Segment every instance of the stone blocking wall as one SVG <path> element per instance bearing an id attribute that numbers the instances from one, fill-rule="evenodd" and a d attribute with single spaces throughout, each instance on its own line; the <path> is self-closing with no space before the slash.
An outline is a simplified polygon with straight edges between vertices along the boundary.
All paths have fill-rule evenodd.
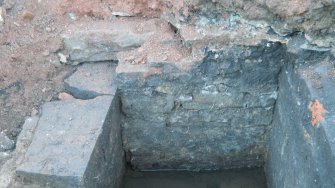
<path id="1" fill-rule="evenodd" d="M 117 71 L 117 79 L 122 101 L 122 111 L 125 116 L 122 124 L 123 144 L 128 160 L 134 168 L 143 170 L 152 169 L 185 169 L 192 170 L 229 168 L 251 166 L 259 166 L 263 164 L 265 151 L 267 132 L 272 121 L 274 105 L 277 97 L 278 80 L 277 79 L 285 60 L 285 47 L 278 43 L 265 43 L 255 46 L 234 46 L 227 50 L 214 52 L 209 51 L 203 60 L 190 66 L 191 68 L 187 71 L 181 69 L 186 63 L 182 61 L 177 63 L 161 62 L 150 62 L 146 64 L 131 65 L 120 61 Z"/>
<path id="2" fill-rule="evenodd" d="M 335 131 L 334 122 L 334 106 L 335 102 L 333 94 L 335 90 L 334 79 L 334 60 L 327 59 L 323 52 L 306 52 L 299 55 L 297 62 L 289 64 L 280 76 L 279 95 L 276 108 L 275 118 L 270 136 L 269 151 L 266 172 L 269 187 L 275 188 L 290 187 L 329 188 L 335 186 L 335 179 L 333 175 L 335 173 L 334 136 Z M 311 109 L 315 103 L 321 104 L 321 108 L 311 112 Z"/>

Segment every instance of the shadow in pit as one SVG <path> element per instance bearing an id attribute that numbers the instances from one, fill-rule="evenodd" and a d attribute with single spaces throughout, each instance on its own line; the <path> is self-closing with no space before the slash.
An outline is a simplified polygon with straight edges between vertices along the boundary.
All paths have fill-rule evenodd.
<path id="1" fill-rule="evenodd" d="M 263 168 L 252 168 L 238 169 L 219 171 L 201 172 L 179 171 L 152 171 L 140 172 L 134 171 L 128 168 L 124 178 L 123 188 L 266 188 L 266 179 Z"/>

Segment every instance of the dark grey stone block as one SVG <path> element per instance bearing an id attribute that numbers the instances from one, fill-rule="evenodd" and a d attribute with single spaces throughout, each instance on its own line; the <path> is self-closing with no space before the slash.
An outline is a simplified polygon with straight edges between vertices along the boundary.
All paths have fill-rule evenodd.
<path id="1" fill-rule="evenodd" d="M 41 185 L 53 187 L 116 187 L 120 186 L 124 167 L 123 158 L 123 151 L 121 146 L 120 117 L 117 97 L 111 96 L 101 96 L 91 100 L 79 100 L 75 99 L 71 100 L 51 102 L 43 105 L 42 109 L 42 113 L 31 144 L 26 153 L 23 161 L 16 170 L 17 175 L 24 180 L 28 180 Z"/>
<path id="2" fill-rule="evenodd" d="M 89 28 L 85 27 L 79 26 L 74 27 L 73 30 L 69 29 L 68 33 L 64 34 L 64 45 L 66 52 L 69 56 L 70 63 L 75 62 L 89 62 L 106 61 L 117 60 L 116 56 L 117 52 L 129 50 L 139 47 L 151 36 L 152 32 L 137 32 L 136 27 L 137 23 L 131 21 L 127 22 L 119 22 L 115 21 L 108 24 L 96 22 L 91 24 Z"/>
<path id="3" fill-rule="evenodd" d="M 111 62 L 110 63 L 104 62 L 106 63 L 88 63 L 78 66 L 75 72 L 64 80 L 65 90 L 76 98 L 83 99 L 91 99 L 103 95 L 114 95 L 116 88 L 114 81 L 116 64 Z"/>
<path id="4" fill-rule="evenodd" d="M 335 89 L 334 68 L 333 62 L 326 58 L 316 59 L 321 54 L 314 52 L 314 56 L 306 56 L 309 54 L 303 54 L 309 63 L 302 61 L 301 65 L 299 61 L 288 65 L 287 69 L 283 71 L 280 78 L 279 97 L 277 103 L 275 117 L 272 127 L 270 138 L 267 166 L 267 177 L 269 187 L 277 188 L 288 187 L 328 188 L 335 187 L 335 179 L 333 175 L 335 172 L 335 150 L 334 141 L 335 129 L 334 125 L 335 101 L 334 95 Z M 321 103 L 326 111 L 319 114 L 314 114 L 310 110 L 316 100 Z M 317 115 L 321 115 L 324 119 L 320 118 L 318 122 L 312 123 Z"/>

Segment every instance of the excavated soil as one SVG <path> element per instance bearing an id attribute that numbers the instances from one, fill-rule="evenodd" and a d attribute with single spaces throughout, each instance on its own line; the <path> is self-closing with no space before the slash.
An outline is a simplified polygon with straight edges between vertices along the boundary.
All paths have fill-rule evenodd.
<path id="1" fill-rule="evenodd" d="M 37 115 L 39 106 L 46 101 L 57 100 L 59 92 L 63 91 L 63 79 L 72 67 L 61 63 L 58 52 L 63 48 L 61 35 L 69 26 L 79 22 L 89 23 L 99 20 L 109 21 L 121 16 L 150 17 L 148 18 L 158 17 L 167 10 L 174 18 L 176 22 L 191 22 L 192 18 L 198 14 L 207 14 L 205 10 L 213 10 L 213 16 L 220 12 L 220 16 L 225 16 L 225 12 L 235 9 L 247 18 L 265 20 L 272 19 L 271 11 L 277 6 L 276 13 L 290 24 L 295 23 L 290 21 L 301 17 L 304 28 L 298 24 L 297 28 L 303 30 L 307 28 L 306 32 L 308 33 L 309 25 L 313 24 L 318 18 L 315 10 L 307 7 L 313 7 L 315 3 L 289 0 L 285 1 L 288 5 L 271 1 L 258 1 L 251 5 L 252 1 L 245 4 L 243 0 L 237 1 L 213 1 L 205 3 L 201 1 L 151 0 L 92 0 L 88 1 L 82 0 L 73 1 L 69 0 L 0 0 L 0 55 L 1 59 L 0 64 L 0 131 L 8 135 L 11 139 L 15 139 L 26 116 Z M 177 59 L 188 53 L 187 49 L 182 49 L 177 46 L 167 45 L 163 48 L 156 48 L 159 40 L 169 38 L 176 40 L 172 29 L 164 23 L 157 22 L 157 26 L 161 28 L 163 33 L 132 53 L 134 55 L 129 58 L 130 63 L 146 63 L 147 58 L 141 55 L 146 49 L 154 52 L 152 59 L 158 56 L 168 59 Z M 327 33 L 325 26 L 331 29 L 332 25 L 325 16 L 314 29 L 323 31 L 322 36 Z M 333 10 L 328 1 L 319 5 L 320 10 Z"/>
<path id="2" fill-rule="evenodd" d="M 0 1 L 2 9 L 2 15 L 4 22 L 0 23 L 0 55 L 1 59 L 0 64 L 0 130 L 13 139 L 17 136 L 24 121 L 25 117 L 37 115 L 38 111 L 40 105 L 47 101 L 57 100 L 59 94 L 63 89 L 63 80 L 73 67 L 59 62 L 60 58 L 58 53 L 63 47 L 61 35 L 71 25 L 77 22 L 89 22 L 99 20 L 103 20 L 107 21 L 121 14 L 125 14 L 150 17 L 157 17 L 162 5 L 160 2 L 143 0 L 144 1 L 119 1 L 115 0 L 103 1 L 97 0 L 85 1 L 81 0 L 77 1 L 63 0 L 50 1 L 44 0 L 27 0 L 23 1 L 15 0 Z M 158 27 L 164 27 L 163 31 L 165 36 L 171 35 L 172 30 L 162 22 Z M 166 49 L 160 49 L 158 52 L 171 50 L 176 52 L 177 48 L 170 46 Z M 139 55 L 132 57 L 136 60 L 141 60 L 146 58 Z M 155 48 L 155 41 L 150 41 L 150 48 Z"/>
<path id="3" fill-rule="evenodd" d="M 62 88 L 63 77 L 65 76 L 68 70 L 68 66 L 59 66 L 58 58 L 56 52 L 62 47 L 62 41 L 58 34 L 62 31 L 66 21 L 53 12 L 45 5 L 40 4 L 36 1 L 30 0 L 28 1 L 5 1 L 2 6 L 6 8 L 4 19 L 4 23 L 0 27 L 0 89 L 0 132 L 4 132 L 12 139 L 16 137 L 26 116 L 36 115 L 40 104 L 46 101 L 52 100 Z"/>

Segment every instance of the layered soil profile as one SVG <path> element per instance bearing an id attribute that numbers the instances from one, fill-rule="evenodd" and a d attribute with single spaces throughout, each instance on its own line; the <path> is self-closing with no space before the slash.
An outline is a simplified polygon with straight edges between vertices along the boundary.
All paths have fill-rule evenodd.
<path id="1" fill-rule="evenodd" d="M 47 11 L 23 11 L 20 23 L 14 20 L 15 15 L 25 6 L 0 0 L 0 30 L 9 33 L 11 27 L 31 28 L 30 38 L 34 39 L 36 30 L 56 22 L 61 30 L 49 28 L 46 36 L 39 33 L 41 40 L 48 38 L 50 45 L 45 51 L 42 46 L 30 49 L 25 43 L 30 44 L 28 38 L 19 44 L 8 42 L 20 34 L 1 39 L 3 55 L 16 50 L 19 57 L 4 55 L 5 67 L 15 62 L 22 72 L 26 68 L 18 62 L 30 62 L 31 67 L 26 69 L 28 76 L 37 64 L 47 58 L 47 65 L 40 69 L 48 75 L 50 85 L 55 85 L 53 89 L 46 89 L 43 74 L 30 81 L 21 79 L 11 83 L 13 76 L 5 69 L 0 70 L 7 73 L 0 81 L 8 84 L 0 85 L 1 113 L 14 115 L 21 111 L 13 107 L 18 101 L 32 98 L 34 102 L 39 104 L 20 127 L 21 131 L 16 130 L 0 131 L 0 187 L 127 187 L 194 187 L 283 187 L 330 188 L 335 187 L 335 125 L 335 100 L 333 96 L 335 91 L 334 20 L 335 3 L 328 1 L 309 1 L 287 0 L 280 2 L 271 0 L 259 1 L 207 1 L 203 0 L 185 1 L 134 0 L 78 1 L 59 0 L 53 4 L 48 1 L 37 1 L 39 7 L 49 7 L 52 14 L 42 17 Z M 21 115 L 14 119 L 2 116 L 6 121 L 0 122 L 0 128 L 8 127 L 7 122 L 19 123 L 25 117 Z M 39 55 L 23 58 L 27 52 L 41 51 Z M 53 15 L 68 20 L 63 22 L 50 19 Z M 26 113 L 32 104 L 28 102 L 26 107 L 17 106 Z M 42 87 L 46 96 L 39 94 Z M 46 66 L 56 66 L 51 71 Z M 14 96 L 27 96 L 19 99 Z"/>

